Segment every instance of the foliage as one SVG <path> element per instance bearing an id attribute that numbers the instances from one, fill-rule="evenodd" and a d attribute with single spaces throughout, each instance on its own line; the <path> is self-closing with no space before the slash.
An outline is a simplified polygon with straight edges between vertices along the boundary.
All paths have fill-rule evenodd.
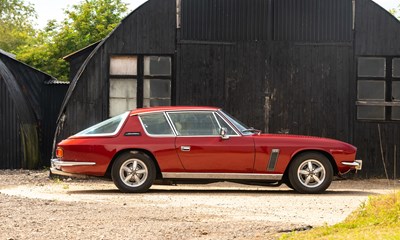
<path id="1" fill-rule="evenodd" d="M 400 20 L 400 0 L 399 0 L 399 4 L 397 8 L 396 10 L 396 8 L 392 9 L 389 10 L 390 13 L 395 16 Z"/>
<path id="2" fill-rule="evenodd" d="M 25 44 L 35 35 L 35 31 L 32 25 L 32 20 L 37 17 L 34 9 L 31 4 L 27 4 L 22 0 L 0 0 L 0 49 L 11 52 L 20 46 Z"/>
<path id="3" fill-rule="evenodd" d="M 66 16 L 61 23 L 54 21 L 49 21 L 45 29 L 41 31 L 37 34 L 36 38 L 32 39 L 30 43 L 17 49 L 17 58 L 22 61 L 54 76 L 60 80 L 68 80 L 68 63 L 61 59 L 67 55 L 100 40 L 109 34 L 121 20 L 122 16 L 127 11 L 127 5 L 120 0 L 86 0 L 77 5 L 74 5 L 65 11 Z"/>
<path id="4" fill-rule="evenodd" d="M 342 223 L 337 224 L 333 226 L 324 226 L 307 232 L 284 235 L 281 239 L 333 239 L 337 240 L 342 239 L 400 239 L 400 192 L 379 196 L 370 197 L 367 204 L 362 204 L 357 211 L 354 212 Z"/>

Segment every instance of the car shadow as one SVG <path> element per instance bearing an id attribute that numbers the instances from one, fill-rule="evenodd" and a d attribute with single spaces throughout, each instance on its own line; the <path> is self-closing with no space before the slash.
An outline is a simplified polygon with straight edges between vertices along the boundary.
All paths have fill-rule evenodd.
<path id="1" fill-rule="evenodd" d="M 209 189 L 205 188 L 187 189 L 171 189 L 150 189 L 144 193 L 140 193 L 138 194 L 151 195 L 158 195 L 162 194 L 173 195 L 182 195 L 193 194 L 200 195 L 205 194 L 210 195 L 222 195 L 220 194 L 229 195 L 293 195 L 297 196 L 304 195 L 290 189 Z M 319 196 L 332 195 L 355 196 L 353 195 L 362 196 L 377 195 L 378 193 L 369 191 L 361 190 L 329 190 L 329 189 L 323 193 L 319 194 L 309 194 L 312 195 Z M 67 191 L 68 194 L 88 194 L 113 195 L 117 194 L 124 195 L 135 195 L 139 193 L 123 193 L 116 189 L 91 189 L 89 190 L 75 190 Z"/>

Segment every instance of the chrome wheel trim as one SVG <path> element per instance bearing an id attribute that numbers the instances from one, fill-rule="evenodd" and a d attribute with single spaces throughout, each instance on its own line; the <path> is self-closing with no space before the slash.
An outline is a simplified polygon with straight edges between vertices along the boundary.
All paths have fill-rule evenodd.
<path id="1" fill-rule="evenodd" d="M 314 188 L 318 187 L 322 184 L 324 183 L 326 176 L 326 170 L 322 163 L 320 161 L 313 159 L 308 159 L 303 162 L 300 165 L 297 171 L 297 175 L 298 179 L 302 185 L 308 188 Z"/>
<path id="2" fill-rule="evenodd" d="M 138 187 L 142 185 L 146 180 L 148 176 L 148 169 L 145 163 L 139 159 L 127 159 L 121 166 L 119 172 L 120 178 L 124 184 L 130 187 Z"/>

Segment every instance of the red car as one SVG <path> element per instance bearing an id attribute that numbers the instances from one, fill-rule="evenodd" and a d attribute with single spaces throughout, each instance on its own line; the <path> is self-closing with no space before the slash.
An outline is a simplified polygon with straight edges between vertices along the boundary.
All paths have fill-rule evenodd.
<path id="1" fill-rule="evenodd" d="M 137 109 L 106 120 L 60 142 L 56 151 L 57 158 L 52 160 L 51 173 L 57 175 L 87 175 L 105 177 L 110 177 L 121 192 L 145 192 L 155 183 L 207 183 L 219 181 L 226 181 L 262 185 L 278 185 L 282 183 L 301 193 L 321 193 L 329 187 L 334 175 L 340 175 L 351 170 L 361 170 L 362 160 L 355 160 L 356 147 L 340 141 L 324 138 L 279 134 L 263 134 L 258 130 L 246 126 L 219 108 L 207 107 L 156 107 L 158 108 Z"/>

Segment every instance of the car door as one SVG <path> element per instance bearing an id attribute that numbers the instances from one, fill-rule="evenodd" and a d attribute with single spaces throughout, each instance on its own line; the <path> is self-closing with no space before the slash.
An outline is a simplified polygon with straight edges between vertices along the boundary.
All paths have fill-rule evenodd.
<path id="1" fill-rule="evenodd" d="M 191 172 L 249 173 L 253 172 L 254 160 L 254 141 L 252 136 L 243 136 L 239 134 L 215 112 L 211 111 L 186 111 L 182 112 L 169 112 L 168 115 L 177 133 L 175 144 L 176 150 L 181 161 L 186 171 Z M 229 139 L 223 139 L 219 134 L 221 126 L 227 128 Z"/>

